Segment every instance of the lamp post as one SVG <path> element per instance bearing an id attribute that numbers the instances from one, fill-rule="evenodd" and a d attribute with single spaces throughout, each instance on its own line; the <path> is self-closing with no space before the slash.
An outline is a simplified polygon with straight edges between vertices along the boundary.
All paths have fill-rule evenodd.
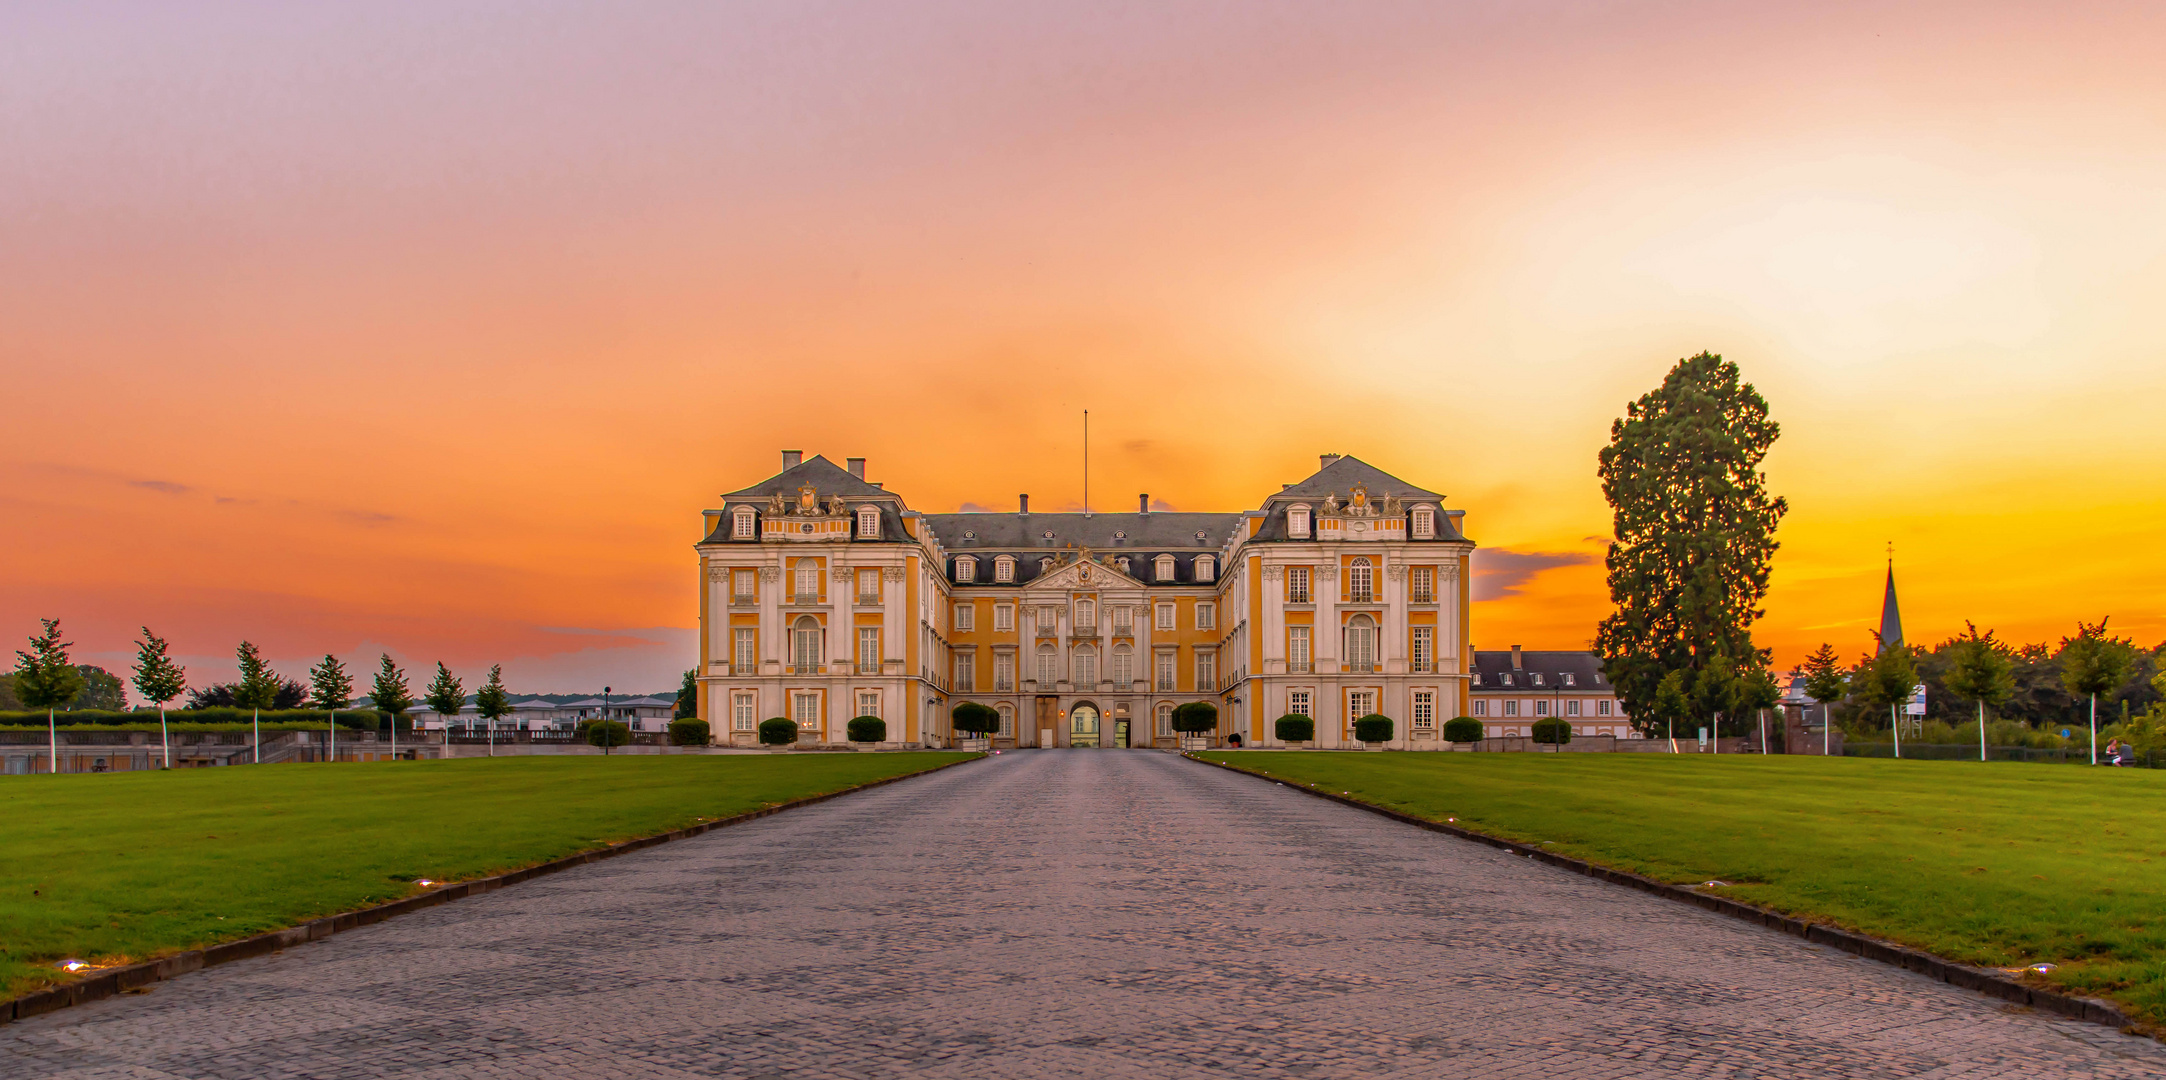
<path id="1" fill-rule="evenodd" d="M 606 725 L 610 722 L 608 717 L 609 701 L 612 691 L 611 686 L 604 686 L 603 704 L 600 721 L 603 726 L 605 742 L 613 742 L 613 738 L 606 735 Z"/>

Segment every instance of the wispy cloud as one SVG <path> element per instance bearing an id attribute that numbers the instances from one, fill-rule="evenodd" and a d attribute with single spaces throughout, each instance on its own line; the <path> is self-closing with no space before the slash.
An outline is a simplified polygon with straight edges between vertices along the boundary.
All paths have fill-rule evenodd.
<path id="1" fill-rule="evenodd" d="M 128 481 L 128 486 L 168 494 L 184 494 L 193 490 L 190 486 L 174 482 L 159 480 L 140 479 Z"/>
<path id="2" fill-rule="evenodd" d="M 974 502 L 966 501 L 959 507 L 958 512 L 965 513 L 991 513 L 996 511 L 991 507 Z"/>
<path id="3" fill-rule="evenodd" d="M 1494 600 L 1518 595 L 1521 588 L 1542 572 L 1559 567 L 1590 564 L 1596 560 L 1594 554 L 1583 552 L 1562 552 L 1516 551 L 1505 548 L 1477 548 L 1473 555 L 1472 599 L 1476 601 Z"/>

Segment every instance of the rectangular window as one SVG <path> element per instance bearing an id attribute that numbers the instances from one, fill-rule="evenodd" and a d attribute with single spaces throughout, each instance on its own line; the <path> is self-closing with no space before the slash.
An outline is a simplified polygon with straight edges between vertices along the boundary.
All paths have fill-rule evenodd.
<path id="1" fill-rule="evenodd" d="M 1484 700 L 1476 700 L 1472 702 L 1473 715 L 1477 717 L 1485 717 L 1489 714 L 1488 705 L 1488 701 Z"/>
<path id="2" fill-rule="evenodd" d="M 1288 530 L 1291 538 L 1307 538 L 1310 531 L 1310 512 L 1306 507 L 1291 509 L 1288 514 Z"/>
<path id="3" fill-rule="evenodd" d="M 1352 603 L 1374 603 L 1373 578 L 1373 568 L 1366 558 L 1357 558 L 1346 567 L 1344 576 L 1346 601 Z"/>
<path id="4" fill-rule="evenodd" d="M 1534 715 L 1539 716 L 1548 716 L 1550 711 L 1549 708 L 1550 703 L 1546 700 L 1538 700 L 1534 702 Z"/>
<path id="5" fill-rule="evenodd" d="M 1217 683 L 1215 650 L 1198 650 L 1195 655 L 1195 690 L 1200 693 L 1215 690 Z"/>
<path id="6" fill-rule="evenodd" d="M 747 511 L 741 511 L 734 516 L 734 537 L 742 539 L 748 539 L 754 536 L 754 513 Z"/>
<path id="7" fill-rule="evenodd" d="M 1169 650 L 1157 653 L 1157 687 L 1160 692 L 1172 692 L 1176 690 L 1176 673 L 1177 655 L 1175 651 Z"/>
<path id="8" fill-rule="evenodd" d="M 1423 566 L 1412 568 L 1410 578 L 1411 603 L 1431 603 L 1435 601 L 1433 584 L 1434 578 L 1434 568 Z"/>
<path id="9" fill-rule="evenodd" d="M 1000 737 L 1013 738 L 1015 734 L 1014 726 L 1015 720 L 1015 713 L 1011 706 L 1005 704 L 998 706 L 997 713 L 999 720 L 999 729 L 997 733 Z"/>
<path id="10" fill-rule="evenodd" d="M 1112 678 L 1116 685 L 1116 690 L 1120 692 L 1128 692 L 1133 678 L 1132 667 L 1132 653 L 1126 645 L 1115 649 L 1113 655 Z"/>
<path id="11" fill-rule="evenodd" d="M 969 583 L 975 580 L 975 559 L 966 556 L 957 559 L 955 565 L 955 580 L 960 583 Z"/>
<path id="12" fill-rule="evenodd" d="M 797 674 L 817 674 L 821 659 L 821 630 L 807 621 L 792 632 L 793 644 L 793 666 Z"/>
<path id="13" fill-rule="evenodd" d="M 1581 703 L 1578 699 L 1567 700 L 1565 704 L 1567 716 L 1576 717 L 1581 715 Z"/>
<path id="14" fill-rule="evenodd" d="M 1376 712 L 1376 694 L 1372 691 L 1352 691 L 1347 694 L 1348 708 L 1347 721 L 1350 729 L 1352 721 Z"/>
<path id="15" fill-rule="evenodd" d="M 1310 638 L 1311 628 L 1306 626 L 1288 627 L 1288 672 L 1294 674 L 1308 674 L 1311 669 L 1311 645 Z"/>
<path id="16" fill-rule="evenodd" d="M 794 573 L 795 598 L 798 603 L 805 604 L 817 603 L 819 598 L 819 585 L 820 571 L 818 565 L 808 558 L 797 562 Z"/>
<path id="17" fill-rule="evenodd" d="M 974 617 L 975 605 L 971 603 L 958 603 L 953 606 L 952 610 L 954 630 L 958 632 L 969 632 L 974 631 Z"/>
<path id="18" fill-rule="evenodd" d="M 1198 602 L 1195 607 L 1196 629 L 1205 630 L 1215 629 L 1215 603 L 1209 602 Z"/>
<path id="19" fill-rule="evenodd" d="M 880 602 L 882 593 L 881 584 L 881 571 L 877 568 L 860 568 L 856 573 L 856 582 L 857 602 L 861 604 L 875 604 Z"/>
<path id="20" fill-rule="evenodd" d="M 1008 583 L 1013 581 L 1015 564 L 1013 558 L 1001 557 L 995 561 L 995 581 L 1001 583 Z"/>
<path id="21" fill-rule="evenodd" d="M 1118 606 L 1111 609 L 1113 632 L 1117 635 L 1128 635 L 1132 633 L 1132 609 L 1125 606 Z"/>
<path id="22" fill-rule="evenodd" d="M 858 630 L 857 669 L 860 674 L 876 674 L 880 671 L 881 655 L 881 629 L 877 627 L 860 627 Z"/>
<path id="23" fill-rule="evenodd" d="M 1014 628 L 1014 609 L 1012 605 L 995 605 L 994 612 L 994 631 L 999 632 L 1012 632 Z"/>
<path id="24" fill-rule="evenodd" d="M 880 694 L 876 691 L 858 691 L 857 696 L 857 716 L 880 717 Z"/>
<path id="25" fill-rule="evenodd" d="M 731 575 L 732 585 L 732 599 L 734 603 L 753 603 L 756 597 L 756 572 L 752 570 L 734 570 Z"/>
<path id="26" fill-rule="evenodd" d="M 1095 687 L 1098 681 L 1096 666 L 1097 655 L 1093 647 L 1085 646 L 1077 649 L 1073 656 L 1071 666 L 1073 681 L 1079 690 Z"/>
<path id="27" fill-rule="evenodd" d="M 1519 715 L 1518 700 L 1507 700 L 1503 703 L 1504 709 L 1503 715 L 1507 717 L 1515 717 Z"/>
<path id="28" fill-rule="evenodd" d="M 802 730 L 816 730 L 819 725 L 819 694 L 801 692 L 793 695 L 793 718 Z"/>
<path id="29" fill-rule="evenodd" d="M 732 695 L 732 723 L 734 731 L 749 732 L 756 730 L 756 701 L 754 693 L 740 692 Z"/>
<path id="30" fill-rule="evenodd" d="M 1288 700 L 1288 714 L 1307 716 L 1312 716 L 1311 696 L 1310 692 L 1305 690 L 1289 691 Z"/>
<path id="31" fill-rule="evenodd" d="M 995 654 L 995 692 L 1012 692 L 1014 688 L 1014 658 L 1012 653 L 1003 652 Z"/>
<path id="32" fill-rule="evenodd" d="M 1168 603 L 1158 604 L 1156 610 L 1156 629 L 1170 631 L 1176 629 L 1175 605 Z"/>
<path id="33" fill-rule="evenodd" d="M 975 691 L 974 668 L 974 654 L 969 652 L 959 652 L 954 655 L 954 691 L 960 693 L 970 693 Z"/>
<path id="34" fill-rule="evenodd" d="M 1429 539 L 1435 536 L 1434 520 L 1434 511 L 1428 508 L 1418 508 L 1413 513 L 1413 532 L 1416 539 Z"/>
<path id="35" fill-rule="evenodd" d="M 1310 569 L 1306 567 L 1289 567 L 1286 572 L 1287 588 L 1287 602 L 1294 604 L 1311 604 L 1310 577 Z"/>
<path id="36" fill-rule="evenodd" d="M 1094 632 L 1097 623 L 1095 602 L 1086 599 L 1076 601 L 1073 618 L 1073 622 L 1079 633 L 1086 631 Z"/>
<path id="37" fill-rule="evenodd" d="M 1429 673 L 1434 671 L 1434 627 L 1414 627 L 1411 631 L 1410 654 L 1410 670 L 1416 673 Z"/>
<path id="38" fill-rule="evenodd" d="M 747 675 L 756 674 L 757 663 L 756 650 L 756 641 L 757 629 L 749 627 L 733 629 L 734 636 L 732 670 L 736 674 Z"/>
<path id="39" fill-rule="evenodd" d="M 1597 715 L 1605 717 L 1612 715 L 1612 704 L 1610 700 L 1604 699 L 1597 702 Z"/>
<path id="40" fill-rule="evenodd" d="M 1428 730 L 1434 727 L 1435 717 L 1434 692 L 1416 691 L 1413 695 L 1412 704 L 1413 708 L 1412 725 L 1415 730 Z"/>
<path id="41" fill-rule="evenodd" d="M 1057 681 L 1057 661 L 1055 653 L 1049 647 L 1040 651 L 1037 658 L 1037 680 L 1040 691 L 1050 691 Z"/>

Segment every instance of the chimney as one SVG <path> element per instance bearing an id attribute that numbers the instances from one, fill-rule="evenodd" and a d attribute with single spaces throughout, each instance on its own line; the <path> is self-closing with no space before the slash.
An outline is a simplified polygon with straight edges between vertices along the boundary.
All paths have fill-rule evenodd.
<path id="1" fill-rule="evenodd" d="M 854 477 L 862 481 L 865 473 L 865 458 L 861 457 L 846 458 L 848 472 Z"/>
<path id="2" fill-rule="evenodd" d="M 1320 460 L 1320 468 L 1327 468 L 1340 459 L 1341 455 L 1334 453 L 1319 454 Z"/>
<path id="3" fill-rule="evenodd" d="M 1139 495 L 1139 513 L 1150 513 L 1149 496 L 1146 492 Z"/>
<path id="4" fill-rule="evenodd" d="M 1511 646 L 1512 664 L 1513 670 L 1518 671 L 1523 670 L 1522 651 L 1521 646 L 1516 644 Z"/>
<path id="5" fill-rule="evenodd" d="M 1030 511 L 1028 505 L 1028 494 L 1019 494 L 1019 509 L 1018 513 L 1022 515 L 1028 515 Z"/>
<path id="6" fill-rule="evenodd" d="M 782 466 L 785 471 L 796 467 L 802 463 L 803 454 L 802 450 L 782 450 Z"/>

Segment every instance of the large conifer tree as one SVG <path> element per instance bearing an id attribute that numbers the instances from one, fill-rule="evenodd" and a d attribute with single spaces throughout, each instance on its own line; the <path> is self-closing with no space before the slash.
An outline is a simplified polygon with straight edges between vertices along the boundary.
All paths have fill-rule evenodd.
<path id="1" fill-rule="evenodd" d="M 1767 590 L 1776 528 L 1787 502 L 1769 495 L 1760 465 L 1779 432 L 1765 401 L 1750 384 L 1741 383 L 1737 366 L 1703 352 L 1675 364 L 1659 387 L 1629 405 L 1626 416 L 1612 423 L 1612 442 L 1600 454 L 1599 476 L 1614 513 L 1614 538 L 1605 557 L 1614 612 L 1601 622 L 1594 646 L 1634 725 L 1651 735 L 1659 735 L 1657 690 L 1671 672 L 1686 672 L 1693 687 L 1727 683 L 1735 670 L 1756 670 L 1765 660 L 1749 631 Z"/>

